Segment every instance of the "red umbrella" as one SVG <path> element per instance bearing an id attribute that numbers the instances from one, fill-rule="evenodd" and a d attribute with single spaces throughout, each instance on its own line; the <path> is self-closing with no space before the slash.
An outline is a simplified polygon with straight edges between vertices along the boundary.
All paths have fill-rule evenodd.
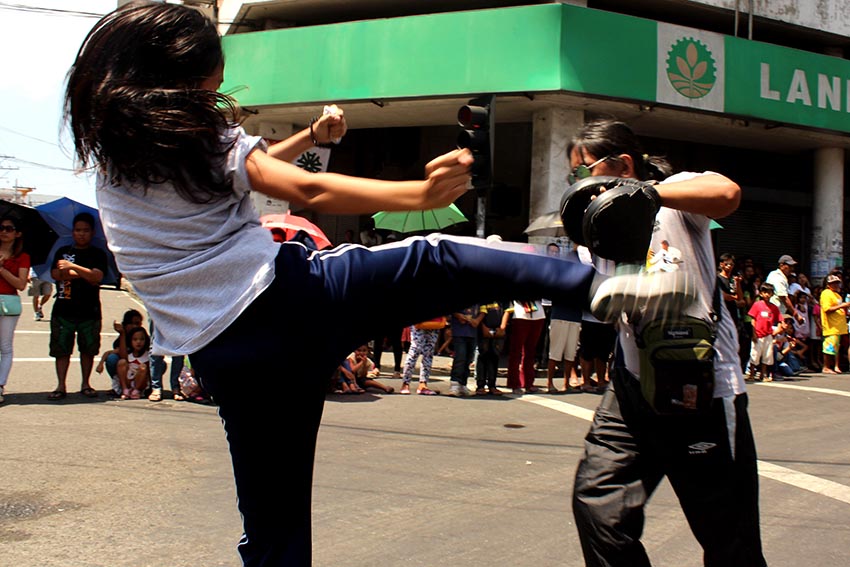
<path id="1" fill-rule="evenodd" d="M 284 214 L 269 214 L 261 216 L 260 219 L 262 226 L 269 229 L 278 228 L 284 230 L 287 240 L 291 240 L 300 229 L 308 234 L 316 244 L 319 250 L 333 246 L 330 241 L 320 228 L 308 220 L 302 217 L 293 215 L 288 211 Z"/>

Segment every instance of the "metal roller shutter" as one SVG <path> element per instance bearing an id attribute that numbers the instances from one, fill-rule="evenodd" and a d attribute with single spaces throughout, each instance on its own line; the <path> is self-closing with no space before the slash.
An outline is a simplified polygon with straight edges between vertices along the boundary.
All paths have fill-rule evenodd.
<path id="1" fill-rule="evenodd" d="M 724 227 L 714 231 L 715 252 L 717 256 L 726 252 L 731 252 L 738 258 L 751 257 L 756 265 L 761 264 L 768 272 L 776 267 L 778 258 L 783 254 L 790 254 L 804 266 L 804 271 L 809 272 L 809 262 L 808 253 L 810 236 L 808 232 L 809 211 L 802 208 L 778 207 L 762 203 L 748 203 L 744 202 L 735 213 L 717 221 Z"/>

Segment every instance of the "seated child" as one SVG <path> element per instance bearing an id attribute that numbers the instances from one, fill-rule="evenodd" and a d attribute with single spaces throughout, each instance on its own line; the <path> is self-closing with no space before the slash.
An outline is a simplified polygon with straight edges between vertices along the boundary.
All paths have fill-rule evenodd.
<path id="1" fill-rule="evenodd" d="M 361 345 L 345 359 L 339 368 L 340 372 L 340 387 L 343 393 L 363 393 L 366 388 L 375 388 L 387 393 L 393 393 L 395 389 L 374 379 L 380 374 L 374 363 L 369 357 L 369 345 Z"/>
<path id="2" fill-rule="evenodd" d="M 805 353 L 806 346 L 795 339 L 793 335 L 793 317 L 787 315 L 778 327 L 780 332 L 774 336 L 774 357 L 775 361 L 774 370 L 774 376 L 789 377 L 800 374 L 802 367 L 801 359 L 797 357 L 801 347 Z"/>
<path id="3" fill-rule="evenodd" d="M 111 393 L 117 396 L 121 396 L 122 390 L 118 374 L 118 363 L 121 358 L 119 354 L 119 342 L 123 336 L 125 341 L 129 341 L 129 333 L 131 330 L 142 326 L 143 320 L 143 316 L 138 310 L 130 309 L 125 312 L 121 322 L 115 321 L 112 326 L 119 335 L 113 343 L 113 348 L 103 353 L 102 357 L 95 370 L 100 375 L 105 369 L 111 380 Z M 128 342 L 127 344 L 127 351 L 132 350 Z"/>
<path id="4" fill-rule="evenodd" d="M 129 332 L 127 341 L 130 347 L 126 359 L 121 359 L 118 364 L 118 376 L 122 390 L 121 399 L 140 399 L 141 393 L 147 389 L 149 374 L 150 338 L 146 330 L 142 327 L 137 327 Z"/>
<path id="5" fill-rule="evenodd" d="M 365 392 L 365 390 L 357 386 L 356 378 L 349 368 L 348 358 L 338 367 L 335 373 L 334 380 L 336 388 L 334 393 L 343 394 L 360 394 Z"/>

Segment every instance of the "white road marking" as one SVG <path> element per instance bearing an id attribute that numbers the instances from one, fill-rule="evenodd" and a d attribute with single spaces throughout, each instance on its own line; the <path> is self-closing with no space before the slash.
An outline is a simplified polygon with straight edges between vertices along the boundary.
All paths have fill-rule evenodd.
<path id="1" fill-rule="evenodd" d="M 27 358 L 19 358 L 17 357 L 13 359 L 13 363 L 26 362 L 53 362 L 56 360 L 51 357 L 43 357 L 37 358 L 33 357 Z M 70 360 L 73 362 L 78 362 L 80 358 L 71 358 Z"/>
<path id="2" fill-rule="evenodd" d="M 757 383 L 752 385 L 754 385 L 778 388 L 794 389 L 799 390 L 848 397 L 850 397 L 850 392 L 840 390 L 799 385 L 772 382 L 768 383 Z"/>
<path id="3" fill-rule="evenodd" d="M 828 497 L 845 503 L 850 504 L 850 486 L 842 484 L 805 473 L 800 472 L 775 464 L 759 460 L 757 462 L 759 475 L 798 488 Z M 548 397 L 532 394 L 514 398 L 516 399 L 551 409 L 587 421 L 592 421 L 595 411 L 566 402 Z M 776 386 L 808 390 L 814 390 L 824 393 L 847 395 L 849 393 L 836 390 L 822 389 L 799 386 L 776 384 Z"/>
<path id="4" fill-rule="evenodd" d="M 515 398 L 516 399 L 536 404 L 537 405 L 558 411 L 586 421 L 592 421 L 595 411 L 591 410 L 549 397 L 531 394 Z"/>
<path id="5" fill-rule="evenodd" d="M 15 330 L 15 334 L 20 334 L 43 335 L 49 335 L 51 330 Z M 101 332 L 101 337 L 117 337 L 118 333 L 114 331 L 107 332 Z"/>
<path id="6" fill-rule="evenodd" d="M 850 487 L 839 483 L 790 469 L 763 461 L 758 461 L 758 471 L 761 476 L 775 480 L 850 504 Z"/>

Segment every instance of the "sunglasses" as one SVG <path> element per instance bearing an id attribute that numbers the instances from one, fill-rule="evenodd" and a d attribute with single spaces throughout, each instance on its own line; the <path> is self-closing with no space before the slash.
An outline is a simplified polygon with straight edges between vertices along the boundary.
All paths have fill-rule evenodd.
<path id="1" fill-rule="evenodd" d="M 0 232 L 7 232 L 12 233 L 17 231 L 17 230 L 15 226 L 7 225 L 0 225 Z"/>
<path id="2" fill-rule="evenodd" d="M 572 169 L 567 178 L 570 185 L 574 184 L 577 181 L 592 176 L 592 169 L 610 158 L 612 156 L 606 156 L 601 158 L 589 165 L 581 164 Z"/>

